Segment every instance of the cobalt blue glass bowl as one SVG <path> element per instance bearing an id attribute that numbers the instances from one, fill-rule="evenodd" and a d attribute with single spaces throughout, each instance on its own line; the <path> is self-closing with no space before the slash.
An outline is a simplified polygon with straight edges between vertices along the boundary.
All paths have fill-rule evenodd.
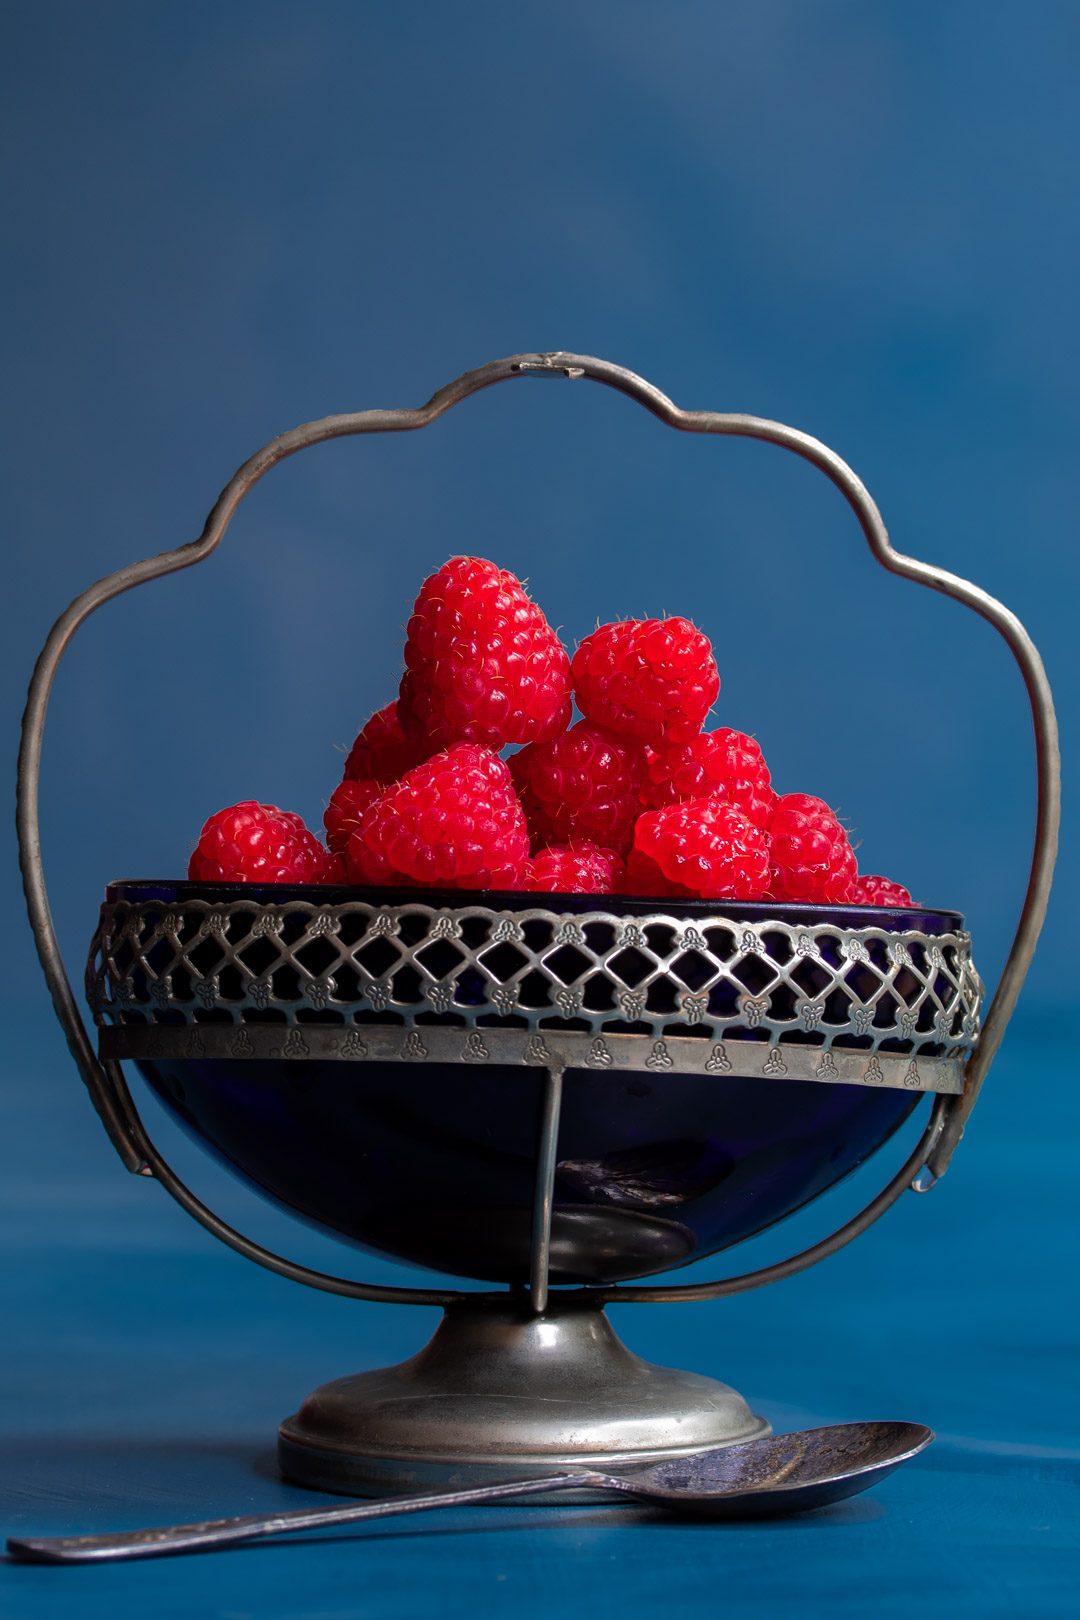
<path id="1" fill-rule="evenodd" d="M 543 1072 L 523 1066 L 231 1058 L 213 1056 L 139 1060 L 138 1071 L 180 1125 L 252 1188 L 310 1223 L 368 1250 L 451 1275 L 511 1284 L 527 1281 Z M 670 1270 L 711 1255 L 783 1219 L 839 1181 L 880 1148 L 920 1101 L 919 1092 L 842 1083 L 820 1084 L 739 1074 L 738 1060 L 728 1075 L 576 1068 L 565 1077 L 552 1222 L 551 1281 L 605 1285 Z M 115 884 L 107 902 L 247 901 L 279 907 L 294 898 L 342 906 L 357 898 L 387 906 L 476 903 L 509 913 L 537 906 L 579 914 L 588 903 L 579 896 L 476 894 L 141 882 Z M 942 935 L 963 926 L 956 912 L 603 898 L 604 909 L 627 919 L 659 910 L 689 922 L 721 913 L 734 922 L 832 923 L 839 927 Z"/>

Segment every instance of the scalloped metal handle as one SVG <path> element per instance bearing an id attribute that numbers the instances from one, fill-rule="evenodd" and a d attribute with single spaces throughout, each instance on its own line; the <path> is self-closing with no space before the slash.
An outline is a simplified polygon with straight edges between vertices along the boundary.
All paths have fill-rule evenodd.
<path id="1" fill-rule="evenodd" d="M 522 376 L 585 378 L 616 389 L 680 431 L 748 437 L 773 443 L 811 462 L 839 489 L 854 512 L 874 556 L 888 570 L 953 598 L 985 618 L 1007 642 L 1025 682 L 1033 720 L 1038 801 L 1034 845 L 1027 889 L 1014 939 L 981 1035 L 967 1066 L 963 1096 L 937 1100 L 919 1143 L 899 1173 L 865 1209 L 827 1239 L 787 1261 L 717 1283 L 669 1288 L 616 1288 L 592 1292 L 594 1297 L 623 1301 L 704 1298 L 754 1287 L 805 1268 L 855 1238 L 910 1185 L 925 1191 L 947 1168 L 1014 1008 L 1044 920 L 1056 854 L 1060 812 L 1060 756 L 1052 696 L 1040 656 L 1020 621 L 996 599 L 959 576 L 894 551 L 876 504 L 849 466 L 822 442 L 791 427 L 750 415 L 682 410 L 657 388 L 628 370 L 597 358 L 557 352 L 511 356 L 462 375 L 417 408 L 373 410 L 326 417 L 276 437 L 243 464 L 222 491 L 197 540 L 112 573 L 78 596 L 54 624 L 34 670 L 23 722 L 17 794 L 20 863 L 31 926 L 53 1003 L 75 1061 L 112 1142 L 129 1170 L 155 1176 L 195 1218 L 223 1241 L 260 1264 L 308 1285 L 357 1297 L 431 1304 L 449 1303 L 460 1292 L 378 1288 L 315 1272 L 266 1251 L 219 1220 L 179 1180 L 150 1143 L 118 1065 L 99 1061 L 91 1045 L 63 965 L 49 907 L 41 857 L 38 802 L 41 749 L 49 695 L 62 656 L 74 632 L 98 607 L 129 589 L 201 562 L 217 548 L 242 498 L 278 461 L 328 439 L 365 433 L 407 431 L 425 427 L 462 400 L 488 386 Z M 540 1229 L 534 1235 L 534 1259 L 543 1248 L 545 1265 L 533 1268 L 533 1285 L 546 1292 L 546 1238 Z M 538 1177 L 554 1151 L 557 1108 L 538 1159 Z M 550 1199 L 537 1195 L 538 1222 L 550 1221 Z"/>

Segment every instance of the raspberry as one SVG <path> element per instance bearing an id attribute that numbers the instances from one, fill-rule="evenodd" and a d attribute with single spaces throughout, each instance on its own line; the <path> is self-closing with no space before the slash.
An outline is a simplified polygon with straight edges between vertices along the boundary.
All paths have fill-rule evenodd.
<path id="1" fill-rule="evenodd" d="M 772 873 L 770 881 L 770 897 L 779 900 L 820 904 L 841 903 L 851 899 L 858 866 L 845 830 L 834 813 L 820 798 L 803 794 L 790 794 L 779 798 L 770 825 L 772 840 Z"/>
<path id="2" fill-rule="evenodd" d="M 663 738 L 686 741 L 697 733 L 718 693 L 719 677 L 708 639 L 686 618 L 676 617 L 659 620 L 630 620 L 601 626 L 579 645 L 571 666 L 578 706 L 585 716 L 618 735 L 654 743 Z"/>
<path id="3" fill-rule="evenodd" d="M 665 884 L 677 886 L 668 892 L 683 892 L 707 898 L 757 899 L 765 894 L 770 872 L 768 835 L 737 808 L 714 798 L 700 798 L 641 814 L 635 831 L 634 846 L 628 865 L 627 882 L 655 882 L 649 863 L 657 868 Z"/>
<path id="4" fill-rule="evenodd" d="M 587 894 L 606 894 L 615 892 L 623 872 L 623 862 L 614 850 L 581 840 L 573 845 L 553 845 L 538 851 L 530 863 L 526 886 L 529 890 L 536 891 Z"/>
<path id="5" fill-rule="evenodd" d="M 879 875 L 861 875 L 856 879 L 851 892 L 850 899 L 854 904 L 905 907 L 911 907 L 913 903 L 911 894 L 905 887 Z"/>
<path id="6" fill-rule="evenodd" d="M 342 880 L 340 866 L 298 816 L 254 801 L 245 801 L 216 813 L 206 821 L 189 862 L 188 875 L 191 880 L 213 882 L 323 883 Z"/>
<path id="7" fill-rule="evenodd" d="M 339 785 L 332 796 L 323 817 L 329 849 L 336 854 L 344 854 L 351 836 L 358 826 L 361 812 L 383 795 L 388 784 L 374 779 L 352 780 L 347 777 Z"/>
<path id="8" fill-rule="evenodd" d="M 529 852 L 526 822 L 507 767 L 491 750 L 473 743 L 460 743 L 411 770 L 360 814 L 358 826 L 348 841 L 346 859 L 353 882 L 390 885 L 401 883 L 464 889 L 512 889 L 523 885 Z"/>
<path id="9" fill-rule="evenodd" d="M 544 740 L 567 728 L 572 710 L 568 654 L 539 607 L 530 600 L 516 576 L 481 558 L 461 556 L 452 558 L 424 582 L 409 621 L 405 651 L 406 670 L 401 683 L 398 712 L 403 729 L 420 744 L 436 750 L 465 739 L 498 750 L 507 744 Z"/>
<path id="10" fill-rule="evenodd" d="M 423 747 L 407 737 L 401 725 L 396 702 L 391 702 L 369 717 L 355 739 L 344 769 L 344 778 L 351 780 L 373 779 L 389 785 L 428 756 Z"/>
<path id="11" fill-rule="evenodd" d="M 616 738 L 584 719 L 565 732 L 545 742 L 532 743 L 510 758 L 509 765 L 535 843 L 560 843 L 587 840 L 624 854 L 632 842 L 634 825 L 640 810 L 639 796 L 644 774 L 644 757 L 640 746 Z"/>
<path id="12" fill-rule="evenodd" d="M 653 859 L 635 846 L 629 853 L 620 889 L 623 895 L 651 898 L 656 897 L 692 897 L 691 891 L 669 881 Z"/>
<path id="13" fill-rule="evenodd" d="M 642 794 L 642 802 L 655 808 L 701 796 L 718 797 L 742 810 L 756 826 L 767 827 L 777 800 L 760 746 L 752 737 L 730 728 L 721 728 L 683 742 L 664 742 L 646 750 L 647 779 Z"/>

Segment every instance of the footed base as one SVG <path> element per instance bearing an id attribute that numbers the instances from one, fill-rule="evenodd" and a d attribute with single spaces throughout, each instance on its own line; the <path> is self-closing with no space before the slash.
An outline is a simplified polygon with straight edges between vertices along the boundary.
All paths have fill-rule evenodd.
<path id="1" fill-rule="evenodd" d="M 354 1495 L 391 1495 L 429 1487 L 465 1485 L 563 1473 L 575 1467 L 620 1470 L 769 1434 L 769 1424 L 752 1413 L 740 1394 L 714 1379 L 653 1365 L 627 1351 L 600 1307 L 554 1298 L 543 1316 L 529 1314 L 527 1301 L 465 1303 L 452 1305 L 428 1346 L 400 1365 L 339 1379 L 316 1390 L 280 1428 L 279 1463 L 285 1477 L 312 1488 Z"/>

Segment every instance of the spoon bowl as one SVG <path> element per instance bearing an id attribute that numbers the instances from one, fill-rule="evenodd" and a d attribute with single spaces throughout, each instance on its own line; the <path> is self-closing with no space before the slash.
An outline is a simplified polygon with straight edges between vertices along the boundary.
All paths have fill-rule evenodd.
<path id="1" fill-rule="evenodd" d="M 606 1476 L 606 1488 L 622 1490 L 638 1499 L 680 1514 L 716 1518 L 781 1516 L 825 1506 L 864 1491 L 924 1449 L 934 1437 L 926 1426 L 899 1420 L 842 1424 L 772 1436 L 664 1461 L 626 1475 Z"/>

